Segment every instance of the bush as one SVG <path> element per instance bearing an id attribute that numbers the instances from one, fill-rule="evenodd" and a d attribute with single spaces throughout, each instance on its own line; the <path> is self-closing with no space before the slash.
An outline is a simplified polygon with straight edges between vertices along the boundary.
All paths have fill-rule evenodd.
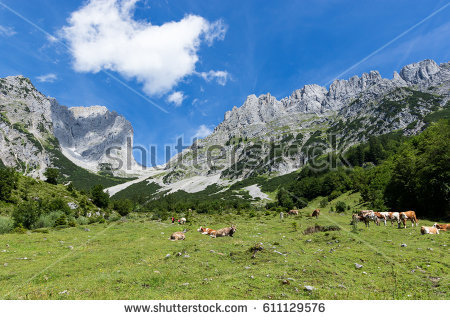
<path id="1" fill-rule="evenodd" d="M 64 199 L 60 198 L 55 198 L 44 204 L 45 209 L 49 212 L 60 211 L 66 214 L 66 215 L 70 215 L 72 211 Z"/>
<path id="2" fill-rule="evenodd" d="M 345 212 L 345 211 L 347 207 L 346 203 L 342 201 L 338 201 L 336 204 L 336 212 L 339 213 Z"/>
<path id="3" fill-rule="evenodd" d="M 58 217 L 58 218 L 55 222 L 55 226 L 63 226 L 67 225 L 68 221 L 67 222 L 67 218 L 65 214 L 63 214 Z"/>
<path id="4" fill-rule="evenodd" d="M 89 223 L 89 219 L 87 217 L 81 216 L 76 219 L 76 223 L 79 225 L 87 225 Z"/>
<path id="5" fill-rule="evenodd" d="M 107 208 L 109 204 L 110 199 L 109 194 L 104 192 L 103 190 L 103 186 L 101 185 L 95 185 L 91 190 L 91 195 L 93 203 L 97 206 L 101 208 Z"/>
<path id="6" fill-rule="evenodd" d="M 0 216 L 0 234 L 3 234 L 11 232 L 13 229 L 13 225 L 14 225 L 13 221 L 10 217 L 6 217 Z"/>
<path id="7" fill-rule="evenodd" d="M 16 172 L 11 168 L 3 168 L 5 169 L 0 169 L 0 200 L 6 201 L 10 201 L 11 200 L 12 190 L 16 189 L 17 187 L 18 180 L 18 176 Z"/>
<path id="8" fill-rule="evenodd" d="M 49 168 L 45 171 L 44 175 L 46 178 L 46 182 L 52 184 L 56 185 L 58 182 L 57 180 L 59 176 L 59 170 L 55 168 Z"/>
<path id="9" fill-rule="evenodd" d="M 64 213 L 60 211 L 54 211 L 40 216 L 37 221 L 34 225 L 34 228 L 51 228 L 55 226 L 56 225 L 55 223 Z"/>
<path id="10" fill-rule="evenodd" d="M 117 221 L 121 219 L 121 215 L 120 215 L 117 213 L 113 213 L 109 216 L 108 220 L 114 222 L 112 221 Z"/>
<path id="11" fill-rule="evenodd" d="M 327 198 L 323 198 L 320 202 L 320 206 L 321 208 L 325 208 L 328 204 L 329 202 Z"/>
<path id="12" fill-rule="evenodd" d="M 129 214 L 133 209 L 134 205 L 132 201 L 128 199 L 120 199 L 113 202 L 113 209 L 117 211 L 121 216 L 125 216 Z"/>
<path id="13" fill-rule="evenodd" d="M 37 202 L 33 201 L 27 201 L 17 206 L 14 210 L 12 216 L 14 223 L 14 227 L 18 227 L 20 226 L 27 229 L 31 229 L 37 221 L 41 215 L 41 211 L 39 206 Z"/>

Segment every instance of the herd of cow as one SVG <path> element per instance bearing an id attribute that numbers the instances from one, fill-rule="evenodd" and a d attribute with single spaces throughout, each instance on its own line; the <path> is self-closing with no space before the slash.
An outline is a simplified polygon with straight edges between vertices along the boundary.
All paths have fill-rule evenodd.
<path id="1" fill-rule="evenodd" d="M 223 237 L 228 236 L 233 237 L 233 235 L 236 231 L 236 227 L 235 225 L 231 225 L 231 227 L 221 228 L 223 229 L 215 230 L 210 228 L 206 228 L 201 226 L 200 227 L 197 231 L 205 235 L 209 235 L 213 238 L 219 237 Z M 185 234 L 188 230 L 185 230 L 181 232 L 174 232 L 169 239 L 172 240 L 185 240 L 186 238 Z"/>
<path id="2" fill-rule="evenodd" d="M 418 220 L 414 211 L 396 212 L 379 212 L 371 210 L 362 210 L 357 214 L 353 214 L 352 219 L 352 224 L 356 224 L 358 222 L 364 222 L 367 228 L 372 220 L 376 225 L 380 225 L 380 222 L 384 222 L 385 227 L 388 220 L 391 222 L 391 227 L 395 221 L 400 229 L 402 223 L 404 228 L 406 228 L 406 224 L 408 220 L 411 221 L 413 227 L 418 225 Z M 439 231 L 445 231 L 450 229 L 450 224 L 439 224 L 435 223 L 432 227 L 421 226 L 421 234 L 439 234 Z"/>
<path id="3" fill-rule="evenodd" d="M 401 225 L 405 228 L 408 220 L 412 222 L 412 227 L 418 226 L 418 220 L 414 211 L 396 212 L 380 212 L 372 210 L 362 210 L 358 213 L 352 215 L 352 220 L 351 224 L 355 224 L 359 222 L 364 222 L 367 228 L 372 220 L 378 227 L 382 221 L 386 227 L 387 221 L 391 222 L 392 227 L 395 221 L 400 229 Z M 197 231 L 203 234 L 208 235 L 214 238 L 218 237 L 231 236 L 231 238 L 236 231 L 236 226 L 232 225 L 231 227 L 224 228 L 217 230 L 200 226 L 200 227 Z M 421 229 L 421 234 L 439 234 L 439 231 L 446 231 L 450 229 L 450 224 L 439 224 L 435 223 L 432 227 L 422 226 Z M 174 232 L 169 239 L 172 240 L 185 240 L 186 229 L 182 232 Z M 300 211 L 293 209 L 288 211 L 288 215 L 298 215 Z M 318 218 L 320 214 L 320 209 L 315 209 L 311 216 Z M 184 217 L 177 221 L 180 224 L 185 224 L 186 220 Z M 280 218 L 283 219 L 283 212 L 280 213 Z M 177 220 L 172 217 L 172 224 Z"/>

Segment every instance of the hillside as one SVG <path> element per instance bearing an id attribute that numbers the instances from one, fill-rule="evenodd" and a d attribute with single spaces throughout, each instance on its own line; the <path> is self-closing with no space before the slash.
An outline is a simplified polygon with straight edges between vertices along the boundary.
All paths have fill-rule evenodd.
<path id="1" fill-rule="evenodd" d="M 45 235 L 34 233 L 25 235 L 11 234 L 2 236 L 2 241 L 9 245 L 0 256 L 0 264 L 3 272 L 0 276 L 0 295 L 6 299 L 129 299 L 133 300 L 152 299 L 265 299 L 270 300 L 303 299 L 379 299 L 383 300 L 406 299 L 449 299 L 448 262 L 446 258 L 450 233 L 421 236 L 418 227 L 404 229 L 372 225 L 366 229 L 362 223 L 355 229 L 350 226 L 351 212 L 361 208 L 358 194 L 344 194 L 322 209 L 319 219 L 309 217 L 313 209 L 307 208 L 300 210 L 300 216 L 287 217 L 281 222 L 278 214 L 255 210 L 239 214 L 192 214 L 187 226 L 172 225 L 169 220 L 151 221 L 149 215 L 130 215 L 125 222 L 102 224 L 91 224 L 87 233 L 83 226 L 54 231 Z M 214 239 L 195 230 L 201 225 L 216 228 L 228 226 L 232 223 L 238 227 L 235 236 Z M 316 226 L 338 226 L 342 230 L 304 234 L 305 229 Z M 186 241 L 168 241 L 170 233 L 187 228 Z M 345 201 L 352 209 L 339 214 L 329 209 L 340 201 Z M 322 198 L 317 198 L 310 205 L 318 206 Z M 423 220 L 422 224 L 431 225 L 433 221 Z M 32 278 L 30 282 L 23 284 L 23 280 Z M 55 262 L 47 269 L 49 261 Z M 313 286 L 310 292 L 305 286 Z"/>

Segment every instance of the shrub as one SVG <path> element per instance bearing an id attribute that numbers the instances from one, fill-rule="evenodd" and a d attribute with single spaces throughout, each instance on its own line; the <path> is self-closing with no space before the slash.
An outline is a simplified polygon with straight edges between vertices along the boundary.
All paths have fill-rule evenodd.
<path id="1" fill-rule="evenodd" d="M 340 213 L 345 212 L 345 211 L 347 207 L 346 203 L 342 201 L 338 201 L 336 204 L 336 212 Z"/>
<path id="2" fill-rule="evenodd" d="M 59 176 L 59 170 L 55 168 L 49 168 L 45 171 L 44 175 L 46 178 L 46 182 L 56 185 L 58 182 L 57 180 Z"/>
<path id="3" fill-rule="evenodd" d="M 41 215 L 38 219 L 36 223 L 34 224 L 34 228 L 50 228 L 55 226 L 56 224 L 55 223 L 64 213 L 60 211 L 54 211 L 49 213 Z"/>
<path id="4" fill-rule="evenodd" d="M 153 220 L 157 220 L 159 219 L 163 221 L 168 219 L 169 217 L 169 213 L 166 211 L 158 211 L 154 213 L 152 217 Z"/>
<path id="5" fill-rule="evenodd" d="M 327 198 L 323 198 L 320 202 L 320 206 L 321 208 L 325 208 L 328 204 L 329 202 Z"/>
<path id="6" fill-rule="evenodd" d="M 0 216 L 0 234 L 3 234 L 11 232 L 13 229 L 13 225 L 14 225 L 13 221 L 10 217 L 6 217 Z"/>
<path id="7" fill-rule="evenodd" d="M 71 182 L 66 186 L 67 190 L 68 191 L 72 193 L 75 191 L 72 182 Z"/>
<path id="8" fill-rule="evenodd" d="M 3 168 L 5 169 L 0 169 L 0 200 L 9 201 L 11 200 L 12 189 L 13 190 L 17 188 L 18 179 L 18 176 L 14 169 L 10 168 Z"/>
<path id="9" fill-rule="evenodd" d="M 120 215 L 117 213 L 112 212 L 114 213 L 110 214 L 108 220 L 111 221 L 117 221 L 121 219 L 121 215 Z"/>
<path id="10" fill-rule="evenodd" d="M 14 228 L 13 232 L 20 234 L 25 234 L 27 232 L 27 228 L 26 230 L 20 223 L 18 226 Z"/>
<path id="11" fill-rule="evenodd" d="M 134 206 L 132 201 L 128 199 L 120 199 L 113 202 L 113 209 L 117 211 L 121 216 L 125 216 L 127 215 L 132 211 Z"/>
<path id="12" fill-rule="evenodd" d="M 27 201 L 17 206 L 14 210 L 12 216 L 14 223 L 15 228 L 20 226 L 27 229 L 31 229 L 41 215 L 41 211 L 39 206 L 37 202 L 33 201 Z"/>
<path id="13" fill-rule="evenodd" d="M 59 216 L 55 222 L 55 226 L 63 226 L 67 225 L 67 216 L 64 214 L 63 214 Z"/>
<path id="14" fill-rule="evenodd" d="M 79 225 L 87 225 L 89 223 L 89 219 L 83 216 L 81 216 L 76 219 L 76 223 Z"/>
<path id="15" fill-rule="evenodd" d="M 44 204 L 44 207 L 46 211 L 51 212 L 60 211 L 66 214 L 66 215 L 70 215 L 71 214 L 71 210 L 70 208 L 64 199 L 60 198 L 56 198 L 49 201 Z"/>
<path id="16" fill-rule="evenodd" d="M 91 195 L 93 203 L 97 206 L 101 208 L 107 208 L 109 204 L 110 199 L 109 194 L 104 192 L 103 190 L 103 186 L 101 185 L 95 185 L 91 190 Z"/>

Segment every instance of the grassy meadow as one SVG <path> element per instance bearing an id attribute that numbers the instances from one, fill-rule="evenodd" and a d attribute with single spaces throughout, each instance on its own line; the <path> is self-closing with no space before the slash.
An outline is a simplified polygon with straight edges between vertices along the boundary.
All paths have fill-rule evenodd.
<path id="1" fill-rule="evenodd" d="M 311 209 L 303 209 L 299 216 L 287 217 L 281 222 L 278 214 L 266 211 L 240 214 L 202 215 L 192 213 L 191 222 L 184 226 L 151 220 L 145 214 L 137 215 L 131 214 L 126 221 L 93 224 L 41 233 L 13 234 L 0 235 L 0 299 L 449 299 L 449 246 L 450 234 L 420 235 L 420 227 L 401 229 L 395 227 L 358 224 L 356 231 L 350 224 L 351 211 L 342 214 L 330 213 L 327 206 L 318 220 L 310 217 Z M 195 231 L 201 225 L 219 229 L 232 223 L 238 226 L 234 237 L 212 238 Z M 306 228 L 316 224 L 323 226 L 338 225 L 342 230 L 302 234 Z M 344 200 L 354 208 L 358 207 L 359 194 L 346 194 L 327 205 L 332 206 L 336 201 Z M 170 233 L 188 228 L 185 241 L 168 241 Z M 260 243 L 263 249 L 253 256 L 251 249 Z M 431 221 L 420 220 L 420 225 L 432 225 Z M 305 286 L 314 286 L 312 291 L 305 290 Z M 363 265 L 359 269 L 354 264 Z"/>

